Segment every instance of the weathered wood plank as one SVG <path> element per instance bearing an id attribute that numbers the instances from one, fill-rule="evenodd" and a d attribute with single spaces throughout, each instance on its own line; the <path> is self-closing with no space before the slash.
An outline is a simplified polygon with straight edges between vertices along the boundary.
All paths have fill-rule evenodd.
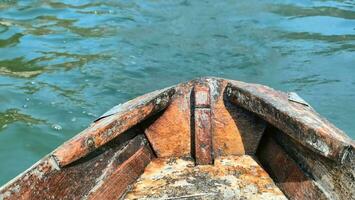
<path id="1" fill-rule="evenodd" d="M 115 200 L 120 198 L 129 189 L 129 185 L 133 184 L 139 176 L 143 173 L 146 166 L 147 166 L 154 156 L 149 146 L 145 144 L 145 146 L 139 148 L 136 153 L 126 160 L 112 171 L 112 172 L 109 176 L 107 175 L 101 184 L 91 190 L 87 198 L 91 200 L 99 200 L 103 199 L 108 200 Z"/>
<path id="2" fill-rule="evenodd" d="M 193 159 L 181 158 L 159 158 L 155 159 L 147 166 L 145 171 L 124 198 L 127 200 L 136 200 L 138 199 L 145 200 L 169 199 L 174 200 L 220 200 L 224 199 L 231 200 L 245 200 L 247 199 L 256 200 L 260 199 L 265 200 L 285 200 L 287 199 L 269 176 L 256 160 L 253 156 L 244 155 L 242 156 L 222 156 L 215 159 L 214 165 L 199 165 L 195 166 Z"/>
<path id="3" fill-rule="evenodd" d="M 210 98 L 210 90 L 207 84 L 196 84 L 193 91 L 194 97 L 194 127 L 194 154 L 196 161 L 196 165 L 204 165 L 213 164 L 212 145 L 211 122 Z"/>
<path id="4" fill-rule="evenodd" d="M 211 103 L 210 96 L 210 90 L 208 86 L 209 85 L 203 84 L 196 84 L 194 87 L 194 107 L 197 108 L 210 108 L 210 101 Z"/>
<path id="5" fill-rule="evenodd" d="M 209 84 L 211 89 L 211 119 L 213 143 L 213 150 L 215 157 L 225 155 L 241 155 L 248 154 L 253 155 L 255 152 L 266 126 L 266 122 L 257 116 L 241 107 L 233 104 L 228 101 L 225 96 L 225 88 L 228 82 L 222 79 L 211 78 L 206 80 Z"/>
<path id="6" fill-rule="evenodd" d="M 182 84 L 178 86 L 177 85 L 175 94 L 170 104 L 161 116 L 144 131 L 154 151 L 158 157 L 181 156 L 190 156 L 191 148 L 191 141 L 190 118 L 191 114 L 190 103 L 190 97 L 192 88 L 192 84 Z"/>
<path id="7" fill-rule="evenodd" d="M 143 120 L 167 107 L 175 91 L 174 87 L 166 89 L 159 90 L 134 99 L 126 103 L 115 109 L 116 111 L 97 121 L 88 128 L 67 142 L 62 145 L 53 152 L 53 156 L 60 167 L 61 166 L 65 166 L 82 157 L 108 142 L 130 128 Z"/>
<path id="8" fill-rule="evenodd" d="M 259 160 L 263 166 L 283 192 L 289 199 L 302 200 L 324 199 L 328 199 L 321 189 L 317 186 L 315 181 L 305 175 L 304 173 L 296 163 L 287 154 L 274 140 L 271 136 L 272 132 L 264 136 L 256 154 Z"/>
<path id="9" fill-rule="evenodd" d="M 210 109 L 200 108 L 202 109 L 196 109 L 195 112 L 195 154 L 196 164 L 199 165 L 213 164 L 212 147 L 211 122 L 210 124 L 211 118 L 211 114 Z"/>
<path id="10" fill-rule="evenodd" d="M 287 135 L 282 133 L 279 131 L 274 131 L 274 136 L 275 140 L 288 154 L 300 166 L 302 166 L 303 171 L 310 175 L 317 183 L 326 192 L 330 199 L 334 200 L 339 199 L 339 200 L 346 199 L 354 199 L 355 195 L 355 158 L 354 145 L 349 150 L 349 155 L 346 157 L 348 158 L 342 165 L 326 158 L 318 155 L 312 151 L 306 148 L 291 138 Z"/>
<path id="11" fill-rule="evenodd" d="M 144 135 L 135 136 L 139 130 L 131 130 L 121 135 L 113 141 L 100 148 L 83 158 L 71 164 L 59 169 L 53 161 L 50 155 L 44 158 L 28 170 L 7 184 L 0 188 L 0 199 L 9 200 L 26 199 L 83 199 L 88 193 L 96 188 L 100 188 L 106 184 L 106 182 L 111 180 L 111 177 L 116 177 L 116 173 L 118 169 L 122 169 L 122 164 L 136 153 L 140 149 L 149 147 Z M 120 195 L 120 191 L 114 194 Z M 138 173 L 138 168 L 136 168 Z"/>
<path id="12" fill-rule="evenodd" d="M 311 108 L 288 100 L 287 94 L 277 91 L 265 86 L 254 84 L 249 84 L 231 80 L 227 87 L 227 97 L 234 103 L 254 113 L 255 113 L 274 126 L 278 128 L 300 143 L 323 156 L 341 163 L 345 160 L 352 142 L 342 131 L 338 129 L 329 122 L 320 116 Z"/>

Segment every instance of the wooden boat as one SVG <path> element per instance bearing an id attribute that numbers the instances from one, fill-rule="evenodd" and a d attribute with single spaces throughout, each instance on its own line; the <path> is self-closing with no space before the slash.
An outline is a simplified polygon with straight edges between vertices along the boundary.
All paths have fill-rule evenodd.
<path id="1" fill-rule="evenodd" d="M 0 188 L 0 199 L 190 199 L 354 199 L 355 195 L 354 142 L 340 130 L 321 117 L 305 102 L 293 94 L 289 95 L 265 86 L 210 77 L 198 79 L 144 95 L 115 107 L 94 122 L 85 130 L 65 143 L 7 184 Z"/>

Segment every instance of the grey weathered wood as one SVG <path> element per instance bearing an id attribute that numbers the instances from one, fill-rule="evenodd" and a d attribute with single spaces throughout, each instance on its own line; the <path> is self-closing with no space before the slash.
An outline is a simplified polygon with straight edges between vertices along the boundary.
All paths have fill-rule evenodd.
<path id="1" fill-rule="evenodd" d="M 228 98 L 234 103 L 256 114 L 274 126 L 283 131 L 299 143 L 323 156 L 341 163 L 348 159 L 349 151 L 354 145 L 352 141 L 348 136 L 325 119 L 323 118 L 311 108 L 300 104 L 288 101 L 288 97 L 286 93 L 277 91 L 265 86 L 254 84 L 250 84 L 237 81 L 230 81 L 226 89 Z"/>

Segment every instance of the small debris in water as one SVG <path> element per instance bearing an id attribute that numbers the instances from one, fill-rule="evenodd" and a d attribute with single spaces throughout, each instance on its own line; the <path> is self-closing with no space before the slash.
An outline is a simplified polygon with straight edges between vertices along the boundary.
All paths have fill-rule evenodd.
<path id="1" fill-rule="evenodd" d="M 53 129 L 58 131 L 62 130 L 62 127 L 58 124 L 53 124 L 52 127 Z"/>
<path id="2" fill-rule="evenodd" d="M 71 120 L 73 122 L 75 122 L 77 120 L 74 116 Z"/>
<path id="3" fill-rule="evenodd" d="M 25 104 L 21 107 L 26 108 L 29 106 L 26 104 Z"/>
<path id="4" fill-rule="evenodd" d="M 30 98 L 27 98 L 24 100 L 29 101 L 30 101 Z"/>

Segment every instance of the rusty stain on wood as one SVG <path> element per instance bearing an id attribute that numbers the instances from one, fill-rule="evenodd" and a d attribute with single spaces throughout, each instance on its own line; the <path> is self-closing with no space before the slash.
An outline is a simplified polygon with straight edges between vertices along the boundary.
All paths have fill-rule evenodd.
<path id="1" fill-rule="evenodd" d="M 197 84 L 194 88 L 194 106 L 193 104 L 194 110 L 194 147 L 195 149 L 194 154 L 196 160 L 196 164 L 201 165 L 213 164 L 212 140 L 211 127 L 211 121 L 210 98 L 210 91 L 208 85 Z"/>
<path id="2" fill-rule="evenodd" d="M 162 90 L 156 91 L 137 98 L 122 105 L 122 109 L 115 114 L 111 115 L 96 122 L 90 127 L 79 134 L 64 144 L 53 152 L 53 155 L 60 166 L 65 166 L 82 157 L 108 142 L 130 128 L 143 120 L 167 107 L 171 98 L 175 91 L 174 88 L 169 88 Z"/>
<path id="3" fill-rule="evenodd" d="M 235 155 L 254 154 L 264 131 L 266 126 L 265 122 L 253 114 L 240 107 L 234 105 L 225 100 L 225 88 L 228 82 L 224 80 L 210 80 L 210 86 L 214 88 L 215 94 L 211 104 L 212 118 L 211 122 L 213 139 L 213 149 L 215 156 L 226 155 Z"/>
<path id="4" fill-rule="evenodd" d="M 190 118 L 190 95 L 192 88 L 191 84 L 182 84 L 176 87 L 176 92 L 170 104 L 162 115 L 151 125 L 144 131 L 154 151 L 158 157 L 179 156 L 190 156 L 191 147 L 190 145 L 191 141 Z"/>
<path id="5" fill-rule="evenodd" d="M 178 199 L 184 196 L 202 195 L 196 199 L 273 199 L 287 199 L 264 170 L 260 166 L 251 156 L 244 155 L 242 156 L 222 156 L 216 159 L 214 165 L 201 165 L 195 166 L 193 159 L 169 158 L 162 158 L 154 159 L 147 167 L 144 172 L 124 198 L 125 199 Z"/>

